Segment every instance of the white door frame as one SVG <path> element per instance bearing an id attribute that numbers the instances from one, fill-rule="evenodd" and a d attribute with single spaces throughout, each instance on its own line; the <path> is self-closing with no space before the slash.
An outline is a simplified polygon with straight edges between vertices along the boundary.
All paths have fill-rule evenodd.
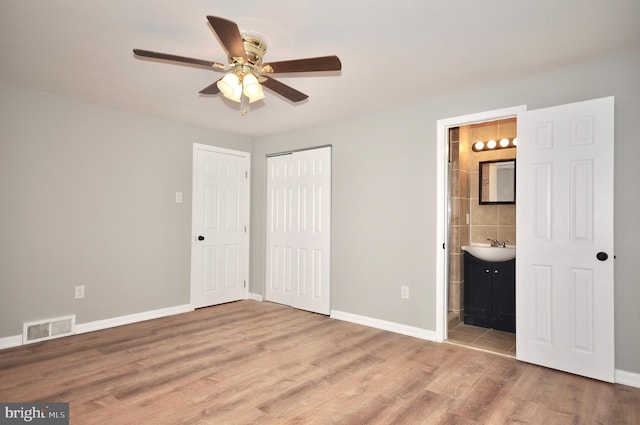
<path id="1" fill-rule="evenodd" d="M 195 194 L 197 181 L 197 159 L 196 155 L 198 150 L 202 150 L 212 152 L 230 155 L 239 156 L 247 159 L 250 165 L 251 154 L 248 152 L 229 149 L 203 144 L 193 143 L 192 152 L 192 194 L 191 241 L 191 259 L 190 282 L 190 304 L 192 309 L 196 308 L 195 296 L 196 284 L 195 278 L 196 254 L 195 256 L 196 244 L 196 198 Z M 250 187 L 246 192 L 244 201 L 246 204 L 245 217 L 247 242 L 250 240 Z M 245 276 L 247 276 L 247 281 L 244 290 L 244 299 L 248 298 L 250 273 L 248 253 L 249 249 L 247 245 L 247 250 Z M 250 182 L 250 170 L 247 170 L 247 181 Z"/>
<path id="2" fill-rule="evenodd" d="M 436 340 L 440 342 L 445 341 L 447 333 L 448 293 L 447 289 L 448 283 L 448 265 L 449 251 L 448 240 L 449 236 L 448 219 L 448 199 L 449 195 L 448 160 L 449 155 L 448 132 L 449 128 L 506 118 L 515 117 L 519 113 L 527 110 L 527 105 L 520 105 L 511 107 L 450 118 L 438 120 L 437 125 L 437 223 L 436 236 L 437 234 L 436 259 L 437 263 L 436 270 Z"/>

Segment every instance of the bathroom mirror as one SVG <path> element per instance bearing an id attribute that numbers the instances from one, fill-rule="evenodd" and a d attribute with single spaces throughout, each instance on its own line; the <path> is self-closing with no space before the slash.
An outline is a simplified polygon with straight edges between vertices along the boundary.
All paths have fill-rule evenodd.
<path id="1" fill-rule="evenodd" d="M 499 160 L 479 162 L 479 204 L 515 204 L 516 173 L 516 162 L 514 158 L 507 160 Z"/>

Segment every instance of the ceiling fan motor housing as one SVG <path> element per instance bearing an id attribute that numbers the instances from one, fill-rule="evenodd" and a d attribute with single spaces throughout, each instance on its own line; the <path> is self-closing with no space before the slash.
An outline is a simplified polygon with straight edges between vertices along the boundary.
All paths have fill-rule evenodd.
<path id="1" fill-rule="evenodd" d="M 244 34 L 241 35 L 245 52 L 249 63 L 257 67 L 259 67 L 262 62 L 263 57 L 266 52 L 267 48 L 266 44 L 261 40 L 255 37 Z M 231 58 L 234 63 L 236 58 Z"/>

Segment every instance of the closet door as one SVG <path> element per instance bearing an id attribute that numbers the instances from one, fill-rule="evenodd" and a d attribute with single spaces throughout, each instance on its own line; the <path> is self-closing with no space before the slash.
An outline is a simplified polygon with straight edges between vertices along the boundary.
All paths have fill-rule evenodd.
<path id="1" fill-rule="evenodd" d="M 331 198 L 331 147 L 325 147 L 280 155 L 267 158 L 267 261 L 265 298 L 271 301 L 322 314 L 330 314 L 330 272 Z"/>

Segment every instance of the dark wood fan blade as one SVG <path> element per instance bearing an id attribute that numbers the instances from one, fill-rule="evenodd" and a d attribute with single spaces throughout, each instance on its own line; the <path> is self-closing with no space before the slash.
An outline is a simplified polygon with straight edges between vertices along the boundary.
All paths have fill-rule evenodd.
<path id="1" fill-rule="evenodd" d="M 261 83 L 262 85 L 275 92 L 283 96 L 293 102 L 299 102 L 308 98 L 309 96 L 291 87 L 272 78 L 261 76 L 267 79 Z"/>
<path id="2" fill-rule="evenodd" d="M 212 84 L 208 86 L 200 91 L 198 92 L 201 94 L 214 95 L 219 93 L 220 91 L 217 85 L 217 81 Z"/>
<path id="3" fill-rule="evenodd" d="M 220 17 L 212 16 L 206 16 L 212 26 L 223 46 L 228 53 L 230 57 L 239 57 L 247 60 L 247 58 L 242 39 L 239 29 L 236 23 Z"/>
<path id="4" fill-rule="evenodd" d="M 273 62 L 263 65 L 263 70 L 266 72 L 280 73 L 299 72 L 326 71 L 332 71 L 341 70 L 341 62 L 337 56 L 333 55 L 334 56 L 329 56 L 292 60 Z M 272 71 L 270 71 L 268 67 L 271 67 Z"/>
<path id="5" fill-rule="evenodd" d="M 205 67 L 210 68 L 224 68 L 224 65 L 216 62 L 209 61 L 198 59 L 157 52 L 150 51 L 139 49 L 133 49 L 134 54 L 138 56 L 167 60 L 191 64 Z"/>

